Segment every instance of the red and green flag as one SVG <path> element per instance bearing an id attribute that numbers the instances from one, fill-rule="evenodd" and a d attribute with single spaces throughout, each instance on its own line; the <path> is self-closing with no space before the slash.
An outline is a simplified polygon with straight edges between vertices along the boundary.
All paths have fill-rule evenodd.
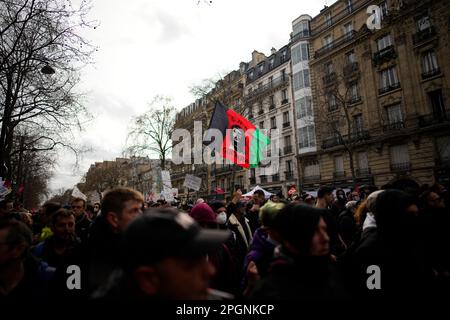
<path id="1" fill-rule="evenodd" d="M 216 149 L 220 149 L 222 157 L 240 166 L 248 169 L 258 167 L 260 162 L 264 157 L 263 151 L 270 143 L 270 139 L 262 133 L 260 129 L 254 126 L 251 122 L 241 115 L 230 109 L 226 110 L 225 106 L 221 102 L 216 102 L 214 111 L 210 123 L 209 129 L 217 129 L 222 133 L 223 141 L 210 141 L 204 144 L 214 144 Z"/>

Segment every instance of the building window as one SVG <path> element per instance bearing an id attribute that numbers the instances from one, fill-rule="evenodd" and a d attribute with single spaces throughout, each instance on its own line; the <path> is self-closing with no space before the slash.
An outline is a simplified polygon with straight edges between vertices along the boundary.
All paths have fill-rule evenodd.
<path id="1" fill-rule="evenodd" d="M 397 76 L 396 67 L 392 67 L 381 71 L 380 76 L 380 93 L 383 93 L 399 87 L 399 81 Z"/>
<path id="2" fill-rule="evenodd" d="M 296 104 L 297 118 L 300 119 L 309 116 L 313 116 L 312 109 L 312 103 L 311 96 L 306 96 L 296 100 Z"/>
<path id="3" fill-rule="evenodd" d="M 268 79 L 268 84 L 271 85 L 272 85 L 273 81 L 273 76 L 270 76 Z"/>
<path id="4" fill-rule="evenodd" d="M 356 59 L 354 51 L 353 51 L 346 53 L 346 60 L 347 64 L 352 64 L 356 62 Z"/>
<path id="5" fill-rule="evenodd" d="M 305 61 L 309 60 L 309 45 L 307 44 L 300 44 L 292 49 L 292 60 L 293 64 L 296 64 L 301 61 Z"/>
<path id="6" fill-rule="evenodd" d="M 299 138 L 300 140 L 299 145 L 300 149 L 305 148 L 314 147 L 316 138 L 315 137 L 315 130 L 314 125 L 310 125 L 310 126 L 303 127 L 299 129 Z"/>
<path id="7" fill-rule="evenodd" d="M 403 123 L 403 116 L 400 103 L 397 105 L 393 105 L 386 108 L 386 109 L 388 124 L 392 125 L 401 124 Z"/>
<path id="8" fill-rule="evenodd" d="M 307 177 L 319 177 L 320 175 L 320 167 L 318 161 L 313 161 L 309 163 L 307 163 L 304 167 L 304 176 Z"/>
<path id="9" fill-rule="evenodd" d="M 345 34 L 347 38 L 351 36 L 353 31 L 353 26 L 352 22 L 350 22 L 344 25 L 344 34 Z"/>
<path id="10" fill-rule="evenodd" d="M 240 188 L 241 188 L 245 187 L 242 185 L 244 184 L 243 181 L 243 176 L 239 176 L 237 179 L 237 183 Z"/>
<path id="11" fill-rule="evenodd" d="M 426 75 L 433 74 L 437 74 L 439 69 L 435 52 L 431 50 L 426 52 L 422 55 L 422 62 L 423 74 Z"/>
<path id="12" fill-rule="evenodd" d="M 417 25 L 418 31 L 422 31 L 429 30 L 431 27 L 431 23 L 430 19 L 428 15 L 425 15 L 417 19 Z"/>
<path id="13" fill-rule="evenodd" d="M 323 44 L 324 48 L 328 48 L 328 49 L 332 47 L 332 39 L 331 35 L 329 35 L 323 38 Z"/>
<path id="14" fill-rule="evenodd" d="M 329 93 L 328 96 L 328 101 L 329 111 L 334 111 L 338 109 L 338 105 L 337 102 L 336 97 L 333 93 Z"/>
<path id="15" fill-rule="evenodd" d="M 286 103 L 288 99 L 287 94 L 287 90 L 285 89 L 284 88 L 281 92 L 282 104 L 284 100 L 284 103 Z"/>
<path id="16" fill-rule="evenodd" d="M 282 63 L 286 61 L 286 54 L 287 54 L 285 49 L 284 51 L 283 49 L 282 54 L 280 58 L 281 61 L 280 62 Z"/>
<path id="17" fill-rule="evenodd" d="M 286 160 L 286 171 L 290 173 L 294 172 L 293 171 L 292 160 L 288 160 L 287 162 Z"/>
<path id="18" fill-rule="evenodd" d="M 381 13 L 381 20 L 384 20 L 389 14 L 387 1 L 384 1 L 379 5 L 381 10 L 380 9 Z"/>
<path id="19" fill-rule="evenodd" d="M 281 77 L 283 81 L 286 79 L 286 71 L 287 70 L 283 69 L 281 71 Z"/>
<path id="20" fill-rule="evenodd" d="M 271 129 L 276 129 L 277 125 L 276 127 L 276 118 L 274 117 L 273 116 L 270 120 L 271 125 Z"/>
<path id="21" fill-rule="evenodd" d="M 407 144 L 405 144 L 401 145 L 391 146 L 390 150 L 391 160 L 391 169 L 394 170 L 405 170 L 409 169 L 410 163 L 409 153 Z"/>
<path id="22" fill-rule="evenodd" d="M 353 10 L 353 1 L 351 0 L 347 0 L 346 3 L 346 8 L 348 13 L 351 13 Z"/>
<path id="23" fill-rule="evenodd" d="M 366 152 L 359 152 L 357 156 L 358 162 L 358 168 L 361 170 L 367 170 L 369 167 L 368 159 L 367 154 Z"/>
<path id="24" fill-rule="evenodd" d="M 358 83 L 356 82 L 352 82 L 350 86 L 350 93 L 351 103 L 357 102 L 359 99 L 359 92 Z"/>
<path id="25" fill-rule="evenodd" d="M 293 36 L 298 35 L 304 36 L 308 36 L 309 34 L 309 22 L 307 21 L 301 21 L 293 26 Z"/>
<path id="26" fill-rule="evenodd" d="M 309 69 L 304 69 L 294 74 L 293 81 L 294 91 L 297 91 L 303 88 L 308 87 L 310 86 L 309 71 Z"/>
<path id="27" fill-rule="evenodd" d="M 253 71 L 250 71 L 248 75 L 248 76 L 250 80 L 253 79 L 253 74 L 254 76 Z"/>
<path id="28" fill-rule="evenodd" d="M 324 65 L 324 70 L 326 75 L 329 75 L 333 73 L 334 71 L 334 67 L 333 62 L 329 62 L 325 64 Z"/>
<path id="29" fill-rule="evenodd" d="M 433 112 L 434 118 L 440 120 L 447 117 L 443 98 L 441 89 L 439 89 L 434 91 L 428 92 L 428 96 L 430 101 Z"/>
<path id="30" fill-rule="evenodd" d="M 388 34 L 378 39 L 377 42 L 378 51 L 380 51 L 392 45 L 391 37 L 390 34 Z"/>
<path id="31" fill-rule="evenodd" d="M 264 69 L 264 64 L 262 63 L 258 66 L 259 68 L 259 72 L 260 74 L 263 73 Z"/>
<path id="32" fill-rule="evenodd" d="M 273 56 L 271 59 L 270 57 L 269 64 L 269 68 L 272 69 L 274 65 L 274 59 L 275 59 Z"/>
<path id="33" fill-rule="evenodd" d="M 328 27 L 332 25 L 332 16 L 330 12 L 326 13 L 325 16 L 326 26 Z"/>
<path id="34" fill-rule="evenodd" d="M 285 124 L 290 122 L 289 117 L 289 111 L 285 111 L 287 112 L 283 112 L 283 124 Z"/>
<path id="35" fill-rule="evenodd" d="M 291 136 L 289 135 L 290 136 L 285 136 L 284 139 L 284 146 L 287 147 L 291 147 Z"/>
<path id="36" fill-rule="evenodd" d="M 450 161 L 450 136 L 443 136 L 445 137 L 440 137 L 436 139 L 436 143 L 437 151 L 439 158 L 441 162 L 449 163 Z"/>
<path id="37" fill-rule="evenodd" d="M 272 108 L 272 105 L 274 107 L 275 106 L 274 97 L 272 94 L 270 97 L 269 95 L 269 104 Z"/>
<path id="38" fill-rule="evenodd" d="M 264 129 L 264 121 L 261 121 L 259 124 L 259 128 L 262 129 Z"/>
<path id="39" fill-rule="evenodd" d="M 353 133 L 357 136 L 359 136 L 363 131 L 363 119 L 362 115 L 357 115 L 353 117 Z"/>
<path id="40" fill-rule="evenodd" d="M 343 156 L 339 155 L 341 156 L 335 156 L 334 160 L 335 164 L 335 172 L 341 174 L 344 172 L 344 165 Z"/>
<path id="41" fill-rule="evenodd" d="M 256 175 L 255 172 L 255 168 L 252 168 L 250 171 L 250 177 L 254 179 Z"/>

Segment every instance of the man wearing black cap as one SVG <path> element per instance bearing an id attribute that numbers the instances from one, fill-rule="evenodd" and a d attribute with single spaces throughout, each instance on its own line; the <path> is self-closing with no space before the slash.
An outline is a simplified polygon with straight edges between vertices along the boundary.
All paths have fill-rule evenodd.
<path id="1" fill-rule="evenodd" d="M 189 215 L 166 208 L 148 210 L 145 214 L 132 222 L 125 232 L 123 240 L 121 267 L 112 274 L 107 283 L 93 294 L 93 298 L 108 299 L 143 299 L 200 300 L 208 298 L 208 290 L 210 277 L 215 273 L 214 266 L 206 259 L 206 254 L 215 250 L 230 236 L 228 231 L 202 229 Z"/>

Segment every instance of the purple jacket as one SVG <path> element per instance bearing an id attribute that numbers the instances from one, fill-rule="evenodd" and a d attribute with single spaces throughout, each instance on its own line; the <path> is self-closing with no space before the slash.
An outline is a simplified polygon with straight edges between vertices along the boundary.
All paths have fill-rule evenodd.
<path id="1" fill-rule="evenodd" d="M 256 264 L 260 276 L 266 275 L 269 267 L 272 261 L 275 245 L 267 240 L 268 236 L 267 231 L 261 228 L 256 229 L 248 252 L 245 258 L 244 263 L 244 276 L 242 284 L 245 288 L 247 282 L 247 278 L 246 271 L 251 260 Z"/>

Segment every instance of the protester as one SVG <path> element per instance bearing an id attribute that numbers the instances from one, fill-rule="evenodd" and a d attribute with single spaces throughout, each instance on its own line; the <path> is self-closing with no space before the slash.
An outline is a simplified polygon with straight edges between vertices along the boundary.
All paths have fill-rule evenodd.
<path id="1" fill-rule="evenodd" d="M 144 199 L 141 193 L 128 188 L 117 188 L 111 190 L 106 193 L 102 200 L 101 209 L 102 214 L 98 216 L 91 227 L 86 248 L 87 262 L 87 291 L 91 292 L 105 281 L 120 261 L 119 248 L 122 235 L 128 225 L 142 213 L 141 207 Z"/>
<path id="2" fill-rule="evenodd" d="M 329 238 L 327 232 L 327 227 L 323 218 L 324 210 L 303 205 L 290 204 L 277 214 L 275 221 L 275 228 L 279 233 L 281 244 L 278 257 L 271 266 L 271 270 L 267 276 L 257 283 L 251 295 L 253 299 L 288 300 L 301 300 L 324 301 L 345 299 L 347 295 L 339 277 L 337 270 L 334 266 L 330 255 Z"/>
<path id="3" fill-rule="evenodd" d="M 80 261 L 81 256 L 80 247 L 80 242 L 75 233 L 75 218 L 72 211 L 64 209 L 60 209 L 52 215 L 51 224 L 51 229 L 53 234 L 35 247 L 34 247 L 32 252 L 36 257 L 40 258 L 53 268 L 58 268 L 72 264 Z"/>
<path id="4" fill-rule="evenodd" d="M 260 210 L 260 218 L 262 226 L 255 231 L 250 247 L 244 262 L 244 268 L 245 272 L 243 281 L 244 295 L 245 295 L 251 291 L 255 283 L 260 277 L 264 277 L 268 272 L 269 267 L 274 255 L 275 246 L 279 244 L 280 239 L 278 233 L 274 228 L 276 216 L 281 209 L 285 206 L 284 203 L 268 201 Z"/>
<path id="5" fill-rule="evenodd" d="M 358 296 L 387 299 L 392 299 L 397 297 L 410 298 L 427 297 L 430 293 L 433 277 L 433 273 L 430 265 L 426 258 L 423 240 L 418 231 L 418 210 L 413 197 L 399 190 L 385 190 L 376 197 L 374 212 L 376 224 L 376 233 L 369 237 L 359 245 L 354 254 L 354 272 L 356 282 L 354 287 Z M 369 290 L 367 283 L 367 268 L 373 265 L 379 267 L 382 273 L 382 284 L 380 290 Z"/>
<path id="6" fill-rule="evenodd" d="M 253 195 L 252 198 L 252 205 L 248 211 L 247 209 L 247 213 L 246 216 L 249 221 L 249 225 L 251 230 L 251 234 L 253 234 L 254 233 L 256 229 L 260 227 L 259 216 L 259 211 L 261 207 L 265 204 L 266 200 L 264 191 L 260 190 L 256 190 Z"/>
<path id="7" fill-rule="evenodd" d="M 12 302 L 21 303 L 28 302 L 40 302 L 49 301 L 51 294 L 51 285 L 54 274 L 54 269 L 50 267 L 45 263 L 36 259 L 29 252 L 32 242 L 32 231 L 22 222 L 12 218 L 2 218 L 0 221 L 0 299 L 3 303 Z"/>
<path id="8" fill-rule="evenodd" d="M 240 266 L 237 266 L 230 250 L 225 241 L 224 243 L 215 250 L 208 254 L 208 259 L 213 265 L 216 270 L 216 274 L 211 279 L 211 288 L 220 290 L 231 293 L 235 295 L 239 294 L 239 278 L 236 276 L 239 274 Z M 210 206 L 205 203 L 199 202 L 201 203 L 195 205 L 191 211 L 190 216 L 203 228 L 215 230 L 220 229 L 217 220 L 217 215 Z"/>
<path id="9" fill-rule="evenodd" d="M 74 198 L 71 202 L 71 207 L 75 217 L 76 223 L 75 230 L 77 235 L 83 243 L 87 240 L 88 232 L 92 222 L 89 218 L 86 212 L 86 201 L 81 198 Z"/>
<path id="10" fill-rule="evenodd" d="M 188 215 L 168 209 L 149 209 L 149 212 L 143 215 L 132 222 L 124 234 L 121 267 L 114 272 L 104 286 L 94 293 L 93 297 L 97 299 L 116 300 L 152 299 L 197 300 L 207 299 L 209 294 L 209 281 L 215 272 L 214 266 L 206 259 L 206 255 L 215 250 L 229 237 L 229 233 L 221 230 L 213 230 L 203 229 Z"/>

